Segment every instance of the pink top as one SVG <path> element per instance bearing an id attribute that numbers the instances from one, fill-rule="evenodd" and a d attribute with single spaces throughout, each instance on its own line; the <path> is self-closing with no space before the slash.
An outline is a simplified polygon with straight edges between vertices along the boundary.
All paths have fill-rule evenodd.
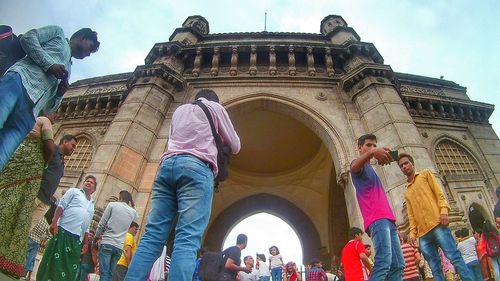
<path id="1" fill-rule="evenodd" d="M 444 272 L 445 273 L 451 270 L 451 271 L 455 272 L 455 268 L 454 267 L 451 263 L 449 259 L 446 257 L 441 249 L 439 249 L 439 253 L 441 260 L 442 267 Z"/>
<path id="2" fill-rule="evenodd" d="M 217 161 L 217 149 L 207 117 L 201 107 L 195 104 L 190 103 L 179 106 L 175 111 L 173 115 L 170 129 L 170 133 L 167 150 L 162 156 L 162 160 L 174 155 L 183 154 L 189 154 L 211 164 L 215 176 L 218 172 Z M 229 145 L 233 154 L 237 154 L 241 147 L 240 140 L 226 111 L 223 106 L 218 103 L 210 101 L 204 98 L 199 99 L 206 105 L 210 112 L 216 129 L 225 144 Z"/>

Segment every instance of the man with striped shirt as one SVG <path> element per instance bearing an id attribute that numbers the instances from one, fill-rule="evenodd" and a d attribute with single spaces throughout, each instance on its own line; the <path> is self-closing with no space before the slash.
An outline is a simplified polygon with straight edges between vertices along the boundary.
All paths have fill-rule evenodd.
<path id="1" fill-rule="evenodd" d="M 422 280 L 417 266 L 421 259 L 418 249 L 409 244 L 409 239 L 406 233 L 400 233 L 401 245 L 402 250 L 405 262 L 405 268 L 403 274 L 403 280 L 408 281 L 420 281 Z"/>

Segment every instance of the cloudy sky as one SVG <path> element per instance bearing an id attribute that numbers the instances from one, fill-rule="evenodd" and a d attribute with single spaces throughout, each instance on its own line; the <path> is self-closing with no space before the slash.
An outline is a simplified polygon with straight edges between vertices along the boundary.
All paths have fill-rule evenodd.
<path id="1" fill-rule="evenodd" d="M 417 1 L 405 0 L 393 1 L 385 0 L 371 1 L 351 0 L 347 1 L 327 0 L 283 0 L 279 1 L 261 0 L 248 1 L 228 0 L 219 1 L 165 0 L 122 1 L 111 0 L 103 1 L 49 0 L 39 1 L 17 0 L 1 0 L 0 5 L 0 24 L 10 24 L 16 33 L 23 33 L 29 29 L 51 24 L 62 26 L 68 37 L 81 27 L 90 27 L 98 32 L 101 45 L 99 52 L 82 61 L 74 60 L 71 81 L 103 75 L 133 71 L 136 66 L 144 63 L 144 58 L 156 42 L 166 42 L 172 33 L 188 16 L 198 14 L 203 16 L 209 21 L 211 33 L 256 31 L 262 31 L 264 27 L 264 12 L 268 13 L 267 30 L 277 32 L 308 32 L 319 33 L 320 21 L 329 14 L 341 15 L 356 31 L 363 41 L 374 43 L 384 59 L 395 71 L 451 80 L 467 88 L 467 93 L 472 100 L 500 105 L 500 88 L 495 86 L 500 79 L 500 57 L 497 53 L 500 49 L 500 29 L 498 23 L 499 0 L 464 1 L 424 0 Z M 500 132 L 500 110 L 497 108 L 490 120 L 497 133 Z"/>

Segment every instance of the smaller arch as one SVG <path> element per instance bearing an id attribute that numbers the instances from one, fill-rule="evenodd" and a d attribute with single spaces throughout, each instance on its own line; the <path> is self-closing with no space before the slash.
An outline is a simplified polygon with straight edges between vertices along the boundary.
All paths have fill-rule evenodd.
<path id="1" fill-rule="evenodd" d="M 94 154 L 94 147 L 95 149 L 94 143 L 92 137 L 85 134 L 80 134 L 75 136 L 77 140 L 77 144 L 76 148 L 71 156 L 65 158 L 65 170 L 80 171 L 84 172 L 90 165 Z"/>
<path id="2" fill-rule="evenodd" d="M 272 214 L 286 221 L 295 231 L 301 243 L 303 252 L 303 260 L 304 264 L 314 257 L 321 257 L 321 242 L 319 234 L 315 226 L 309 217 L 300 209 L 290 202 L 280 197 L 274 195 L 261 193 L 244 198 L 234 203 L 228 207 L 214 219 L 212 223 L 207 230 L 204 240 L 204 246 L 211 250 L 220 250 L 228 232 L 234 226 L 243 219 L 249 216 L 260 212 L 264 212 Z"/>
<path id="3" fill-rule="evenodd" d="M 484 177 L 484 172 L 476 157 L 468 147 L 459 141 L 449 136 L 445 135 L 436 139 L 433 146 L 432 154 L 437 168 L 440 174 L 447 176 L 454 175 L 480 175 Z"/>

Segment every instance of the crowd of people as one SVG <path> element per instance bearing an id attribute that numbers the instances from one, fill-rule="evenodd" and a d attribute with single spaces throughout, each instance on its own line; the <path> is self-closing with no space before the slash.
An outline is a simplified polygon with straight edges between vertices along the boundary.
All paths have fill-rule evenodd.
<path id="1" fill-rule="evenodd" d="M 475 230 L 476 239 L 469 237 L 469 230 L 465 228 L 455 232 L 456 242 L 451 232 L 448 215 L 450 208 L 443 192 L 434 174 L 428 169 L 416 171 L 414 158 L 405 152 L 400 154 L 394 160 L 389 149 L 377 147 L 377 137 L 371 133 L 358 138 L 358 148 L 360 156 L 351 163 L 351 175 L 364 223 L 365 230 L 372 240 L 375 250 L 374 263 L 369 258 L 362 240 L 363 231 L 355 227 L 350 230 L 351 240 L 344 246 L 342 257 L 346 281 L 375 280 L 439 280 L 454 280 L 457 274 L 462 281 L 500 279 L 500 243 L 498 230 L 488 220 L 484 221 L 484 228 Z M 397 160 L 400 169 L 407 179 L 405 197 L 409 226 L 409 233 L 399 233 L 395 224 L 395 216 L 391 208 L 381 181 L 370 163 L 374 157 L 380 165 L 387 165 Z M 499 202 L 493 210 L 498 229 L 500 225 Z M 497 190 L 497 197 L 500 197 L 500 186 Z M 418 268 L 430 268 L 421 272 Z"/>
<path id="2" fill-rule="evenodd" d="M 56 112 L 68 87 L 72 58 L 82 59 L 97 51 L 100 44 L 95 31 L 84 27 L 67 40 L 61 27 L 48 26 L 28 31 L 18 39 L 9 28 L 1 26 L 0 47 L 10 60 L 1 60 L 3 75 L 0 79 L 0 209 L 0 270 L 16 278 L 30 274 L 37 249 L 42 245 L 45 249 L 36 276 L 36 280 L 87 280 L 89 272 L 98 271 L 102 280 L 147 280 L 154 263 L 162 255 L 167 238 L 175 223 L 175 234 L 169 276 L 170 280 L 185 281 L 196 278 L 196 254 L 210 217 L 214 184 L 224 172 L 220 143 L 225 144 L 232 155 L 238 153 L 241 147 L 240 140 L 226 111 L 215 92 L 208 89 L 199 90 L 194 102 L 178 106 L 172 117 L 168 143 L 152 187 L 151 205 L 144 234 L 137 246 L 134 238 L 139 226 L 132 196 L 126 189 L 119 193 L 119 202 L 108 203 L 95 232 L 89 230 L 94 214 L 94 201 L 91 196 L 97 190 L 97 177 L 87 174 L 80 188 L 69 188 L 60 199 L 54 196 L 64 171 L 64 156 L 70 156 L 78 145 L 75 136 L 65 134 L 56 146 L 52 126 Z M 413 157 L 405 152 L 395 159 L 388 148 L 378 148 L 376 135 L 368 134 L 358 138 L 359 157 L 350 163 L 351 177 L 364 223 L 364 230 L 351 228 L 351 240 L 346 244 L 342 256 L 345 280 L 412 280 L 429 279 L 429 271 L 434 280 L 451 280 L 456 273 L 464 281 L 492 278 L 500 281 L 498 231 L 487 221 L 483 230 L 475 229 L 473 239 L 466 228 L 456 232 L 458 247 L 449 227 L 449 205 L 434 174 L 427 169 L 416 172 Z M 285 263 L 276 245 L 271 247 L 267 266 L 265 254 L 244 257 L 241 266 L 241 250 L 247 246 L 247 236 L 240 234 L 235 245 L 224 251 L 223 280 L 262 280 L 285 281 L 303 280 L 294 262 Z M 395 217 L 382 182 L 371 164 L 373 158 L 382 166 L 396 161 L 407 180 L 405 196 L 409 225 L 409 234 L 398 233 Z M 319 259 L 313 259 L 305 273 L 306 281 L 325 281 L 332 277 L 325 272 Z M 362 243 L 364 231 L 371 237 L 375 255 L 371 261 L 371 246 Z M 497 227 L 500 223 L 500 207 L 498 203 L 495 212 Z M 419 268 L 430 268 L 421 274 Z M 50 230 L 50 240 L 44 228 Z"/>

